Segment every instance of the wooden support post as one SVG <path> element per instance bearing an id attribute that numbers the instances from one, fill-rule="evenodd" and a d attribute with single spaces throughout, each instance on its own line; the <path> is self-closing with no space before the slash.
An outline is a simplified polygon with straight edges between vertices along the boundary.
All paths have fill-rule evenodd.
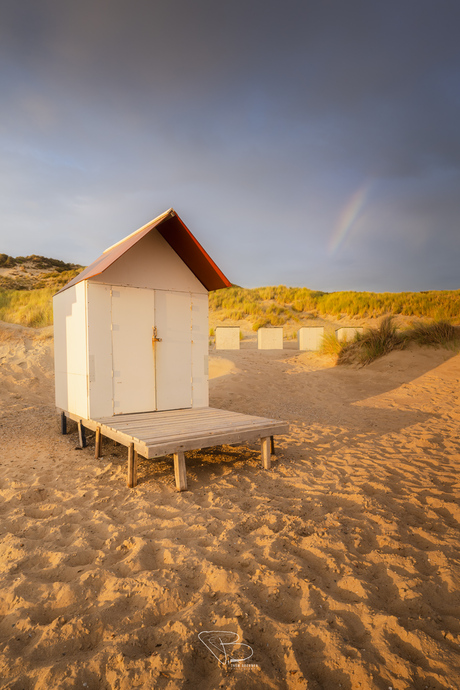
<path id="1" fill-rule="evenodd" d="M 79 442 L 80 448 L 85 448 L 86 446 L 86 437 L 85 428 L 82 423 L 82 420 L 78 420 L 78 428 Z"/>
<path id="2" fill-rule="evenodd" d="M 96 430 L 95 441 L 95 457 L 96 459 L 100 458 L 101 454 L 102 435 L 100 426 L 97 426 Z"/>
<path id="3" fill-rule="evenodd" d="M 264 469 L 270 469 L 271 465 L 270 442 L 270 437 L 261 438 L 261 453 L 262 465 Z"/>
<path id="4" fill-rule="evenodd" d="M 67 433 L 67 418 L 65 414 L 65 412 L 61 412 L 61 434 L 66 435 Z"/>
<path id="5" fill-rule="evenodd" d="M 275 455 L 275 450 L 274 437 L 273 434 L 270 438 L 271 444 L 271 455 Z"/>
<path id="6" fill-rule="evenodd" d="M 186 469 L 185 462 L 185 456 L 184 452 L 174 453 L 174 469 L 175 475 L 176 487 L 178 491 L 182 491 L 187 489 Z"/>
<path id="7" fill-rule="evenodd" d="M 128 482 L 127 484 L 129 488 L 134 488 L 137 484 L 137 467 L 138 455 L 134 448 L 134 443 L 131 443 L 128 448 Z"/>

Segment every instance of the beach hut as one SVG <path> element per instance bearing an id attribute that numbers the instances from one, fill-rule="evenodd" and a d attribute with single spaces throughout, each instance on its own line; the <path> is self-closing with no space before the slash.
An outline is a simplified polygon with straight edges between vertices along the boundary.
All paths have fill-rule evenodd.
<path id="1" fill-rule="evenodd" d="M 136 482 L 137 453 L 148 458 L 174 452 L 177 488 L 186 487 L 184 451 L 226 443 L 233 432 L 237 441 L 242 438 L 242 415 L 214 411 L 208 407 L 208 291 L 230 286 L 229 282 L 172 208 L 110 248 L 56 294 L 53 300 L 54 317 L 56 406 L 61 411 L 62 429 L 65 434 L 67 417 L 79 424 L 80 444 L 84 445 L 84 428 L 96 430 L 96 456 L 100 453 L 101 436 L 105 435 L 129 446 L 128 483 L 133 487 Z"/>

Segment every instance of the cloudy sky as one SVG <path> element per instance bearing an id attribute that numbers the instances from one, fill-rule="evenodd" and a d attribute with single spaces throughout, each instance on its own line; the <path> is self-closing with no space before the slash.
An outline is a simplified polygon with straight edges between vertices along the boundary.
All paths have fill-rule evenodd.
<path id="1" fill-rule="evenodd" d="M 35 253 L 87 265 L 110 245 L 173 206 L 231 281 L 247 287 L 283 284 L 330 291 L 343 289 L 389 291 L 460 288 L 460 1 L 454 0 L 24 0 L 0 0 L 0 251 L 14 256 Z"/>

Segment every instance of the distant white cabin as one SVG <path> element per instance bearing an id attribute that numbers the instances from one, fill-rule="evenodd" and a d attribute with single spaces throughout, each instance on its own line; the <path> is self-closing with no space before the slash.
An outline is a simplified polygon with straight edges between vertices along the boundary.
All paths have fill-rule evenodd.
<path id="1" fill-rule="evenodd" d="M 202 407 L 208 407 L 208 291 L 230 286 L 229 282 L 172 208 L 163 214 L 110 248 L 56 294 L 53 300 L 54 322 L 56 407 L 85 419 L 95 419 L 123 414 Z"/>

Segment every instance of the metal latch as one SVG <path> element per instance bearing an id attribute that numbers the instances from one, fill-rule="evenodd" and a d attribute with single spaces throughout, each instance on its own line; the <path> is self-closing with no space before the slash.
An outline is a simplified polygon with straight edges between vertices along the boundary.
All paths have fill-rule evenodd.
<path id="1" fill-rule="evenodd" d="M 157 336 L 157 327 L 152 327 L 153 332 L 152 341 L 153 346 L 154 346 L 156 342 L 160 342 L 162 339 Z"/>

